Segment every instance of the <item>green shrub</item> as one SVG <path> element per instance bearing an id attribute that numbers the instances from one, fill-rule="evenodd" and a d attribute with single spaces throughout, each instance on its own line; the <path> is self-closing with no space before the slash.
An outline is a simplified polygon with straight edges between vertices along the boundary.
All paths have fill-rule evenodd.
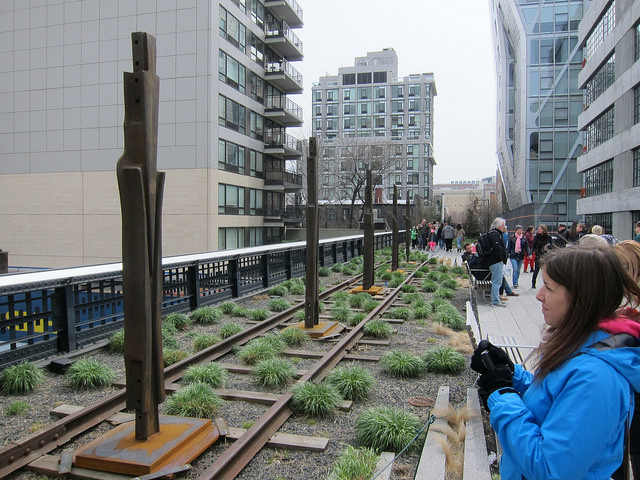
<path id="1" fill-rule="evenodd" d="M 344 399 L 355 401 L 363 401 L 375 384 L 375 380 L 372 374 L 364 368 L 356 365 L 348 367 L 338 367 L 333 369 L 326 378 L 326 382 L 334 387 Z"/>
<path id="2" fill-rule="evenodd" d="M 383 371 L 395 377 L 404 378 L 415 378 L 421 375 L 424 371 L 424 363 L 419 356 L 397 350 L 385 353 L 379 362 Z"/>
<path id="3" fill-rule="evenodd" d="M 344 275 L 351 276 L 355 274 L 355 269 L 353 269 L 353 268 L 348 266 L 343 268 L 342 273 Z"/>
<path id="4" fill-rule="evenodd" d="M 366 318 L 367 314 L 362 312 L 356 312 L 351 315 L 349 319 L 346 323 L 347 325 L 352 327 L 357 325 L 365 318 Z"/>
<path id="5" fill-rule="evenodd" d="M 268 292 L 269 296 L 280 296 L 278 297 L 286 296 L 289 292 L 288 288 L 284 285 L 280 284 L 282 285 L 277 285 L 271 288 Z"/>
<path id="6" fill-rule="evenodd" d="M 458 282 L 452 278 L 448 278 L 440 282 L 440 286 L 443 288 L 454 290 L 458 288 L 459 286 Z"/>
<path id="7" fill-rule="evenodd" d="M 331 270 L 327 267 L 321 267 L 318 271 L 318 276 L 322 277 L 326 277 L 330 276 L 331 272 Z"/>
<path id="8" fill-rule="evenodd" d="M 393 330 L 389 324 L 383 320 L 378 319 L 376 320 L 371 320 L 366 323 L 363 328 L 364 334 L 375 338 L 381 338 L 385 339 L 391 337 L 393 333 Z"/>
<path id="9" fill-rule="evenodd" d="M 298 322 L 302 322 L 305 320 L 306 314 L 305 310 L 303 309 L 301 309 L 296 312 L 292 318 L 293 321 Z"/>
<path id="10" fill-rule="evenodd" d="M 435 298 L 450 299 L 454 298 L 456 293 L 452 290 L 447 288 L 443 288 L 441 287 L 433 294 Z"/>
<path id="11" fill-rule="evenodd" d="M 209 385 L 214 388 L 222 388 L 228 379 L 229 375 L 226 369 L 215 363 L 210 363 L 202 365 L 195 365 L 188 368 L 182 380 L 187 384 L 198 382 L 201 382 Z"/>
<path id="12" fill-rule="evenodd" d="M 395 318 L 399 319 L 408 320 L 412 318 L 412 313 L 410 309 L 406 307 L 397 307 L 391 309 L 383 315 L 387 318 Z"/>
<path id="13" fill-rule="evenodd" d="M 348 323 L 352 313 L 351 309 L 346 305 L 342 304 L 338 304 L 333 307 L 332 312 L 332 316 L 335 321 L 342 323 Z"/>
<path id="14" fill-rule="evenodd" d="M 271 316 L 271 312 L 269 310 L 261 308 L 255 308 L 257 309 L 247 310 L 246 317 L 254 321 L 259 321 L 257 322 L 263 321 L 267 319 Z"/>
<path id="15" fill-rule="evenodd" d="M 222 316 L 222 311 L 218 308 L 210 306 L 205 306 L 197 309 L 191 314 L 191 318 L 194 322 L 206 325 L 214 324 L 218 322 Z"/>
<path id="16" fill-rule="evenodd" d="M 184 359 L 188 357 L 188 353 L 178 348 L 164 348 L 163 351 L 163 361 L 165 368 Z"/>
<path id="17" fill-rule="evenodd" d="M 258 361 L 252 370 L 252 374 L 257 378 L 260 385 L 269 388 L 280 388 L 292 382 L 296 374 L 296 369 L 292 363 L 286 359 L 277 357 L 273 357 Z"/>
<path id="18" fill-rule="evenodd" d="M 274 312 L 282 312 L 286 310 L 291 306 L 289 302 L 285 299 L 281 298 L 274 298 L 269 301 L 268 306 L 269 310 L 273 311 Z"/>
<path id="19" fill-rule="evenodd" d="M 431 300 L 428 304 L 433 312 L 435 312 L 442 308 L 443 306 L 447 306 L 451 305 L 452 306 L 450 302 L 443 298 L 438 298 L 436 297 Z"/>
<path id="20" fill-rule="evenodd" d="M 173 394 L 164 402 L 166 414 L 188 417 L 201 418 L 209 418 L 213 417 L 224 401 L 216 394 L 211 386 L 201 382 L 195 382 L 179 390 Z"/>
<path id="21" fill-rule="evenodd" d="M 438 261 L 436 257 L 433 257 L 429 258 L 428 262 L 430 265 L 434 265 L 438 263 Z"/>
<path id="22" fill-rule="evenodd" d="M 424 277 L 424 273 L 418 270 L 416 271 L 415 271 L 413 275 L 415 279 L 420 279 Z"/>
<path id="23" fill-rule="evenodd" d="M 336 273 L 341 273 L 343 270 L 343 265 L 339 263 L 335 263 L 331 268 L 332 271 Z"/>
<path id="24" fill-rule="evenodd" d="M 437 267 L 437 271 L 444 273 L 448 273 L 449 271 L 449 267 L 446 265 L 442 264 Z"/>
<path id="25" fill-rule="evenodd" d="M 404 283 L 401 287 L 401 291 L 404 293 L 412 293 L 417 292 L 417 287 L 413 285 Z"/>
<path id="26" fill-rule="evenodd" d="M 437 282 L 439 282 L 441 277 L 441 274 L 436 271 L 430 271 L 426 276 L 427 279 L 430 280 Z"/>
<path id="27" fill-rule="evenodd" d="M 172 313 L 163 318 L 163 324 L 170 324 L 174 326 L 177 331 L 184 331 L 190 328 L 192 322 L 190 318 L 186 314 L 182 313 Z"/>
<path id="28" fill-rule="evenodd" d="M 195 352 L 203 350 L 221 341 L 221 339 L 218 335 L 206 333 L 204 333 L 197 336 L 194 341 L 194 350 Z"/>
<path id="29" fill-rule="evenodd" d="M 355 448 L 352 446 L 348 446 L 340 455 L 334 466 L 327 480 L 340 480 L 367 479 L 371 478 L 379 461 L 379 457 L 372 449 L 366 448 Z"/>
<path id="30" fill-rule="evenodd" d="M 219 335 L 223 340 L 243 331 L 242 326 L 236 323 L 228 322 L 221 325 L 219 331 Z"/>
<path id="31" fill-rule="evenodd" d="M 427 372 L 449 374 L 460 374 L 466 367 L 466 362 L 463 356 L 452 348 L 447 346 L 440 346 L 427 350 L 423 357 L 423 358 Z"/>
<path id="32" fill-rule="evenodd" d="M 360 414 L 355 423 L 356 442 L 358 445 L 370 448 L 377 452 L 385 451 L 398 452 L 411 444 L 409 450 L 417 448 L 417 443 L 410 444 L 422 426 L 419 418 L 414 414 L 398 408 L 381 406 L 367 409 Z"/>
<path id="33" fill-rule="evenodd" d="M 379 277 L 381 281 L 388 281 L 392 279 L 393 277 L 391 272 L 389 271 L 384 271 L 379 274 Z"/>
<path id="34" fill-rule="evenodd" d="M 302 283 L 294 283 L 289 286 L 289 290 L 290 294 L 295 295 L 301 295 L 305 294 L 306 289 L 304 284 Z"/>
<path id="35" fill-rule="evenodd" d="M 284 342 L 281 340 L 273 336 L 254 338 L 238 351 L 238 358 L 244 363 L 252 365 L 259 361 L 278 356 L 285 348 Z"/>
<path id="36" fill-rule="evenodd" d="M 28 393 L 40 386 L 45 381 L 45 374 L 41 368 L 30 362 L 25 361 L 16 365 L 10 366 L 0 373 L 0 388 L 5 394 L 12 395 Z"/>
<path id="37" fill-rule="evenodd" d="M 240 307 L 235 303 L 231 301 L 226 301 L 228 302 L 224 302 L 218 306 L 219 309 L 223 314 L 228 315 L 235 316 L 236 313 Z"/>
<path id="38" fill-rule="evenodd" d="M 326 383 L 317 383 L 306 381 L 308 382 L 299 383 L 294 386 L 292 390 L 291 405 L 292 409 L 297 413 L 310 416 L 315 418 L 319 418 L 327 416 L 335 411 L 342 401 L 340 394 L 335 388 Z"/>
<path id="39" fill-rule="evenodd" d="M 451 273 L 456 275 L 459 276 L 463 275 L 465 272 L 465 268 L 464 268 L 460 266 L 453 266 L 451 269 Z"/>
<path id="40" fill-rule="evenodd" d="M 27 412 L 30 408 L 29 403 L 22 400 L 12 402 L 5 411 L 5 416 L 14 416 L 21 415 Z"/>
<path id="41" fill-rule="evenodd" d="M 307 342 L 310 338 L 307 332 L 299 328 L 295 327 L 288 327 L 279 332 L 278 335 L 283 342 L 289 347 L 293 347 L 300 346 Z"/>
<path id="42" fill-rule="evenodd" d="M 432 311 L 429 305 L 427 304 L 419 304 L 413 307 L 413 314 L 414 318 L 419 319 L 427 319 L 431 315 Z"/>
<path id="43" fill-rule="evenodd" d="M 162 325 L 162 332 L 161 330 L 162 340 L 162 345 L 164 349 L 179 349 L 179 343 L 176 337 L 177 332 L 174 326 L 170 324 Z"/>
<path id="44" fill-rule="evenodd" d="M 365 302 L 362 306 L 362 310 L 363 310 L 368 313 L 372 311 L 376 308 L 377 308 L 379 304 L 380 303 L 372 298 L 371 298 Z"/>
<path id="45" fill-rule="evenodd" d="M 361 309 L 371 298 L 370 294 L 363 292 L 355 294 L 351 294 L 349 298 L 349 304 L 352 308 Z"/>
<path id="46" fill-rule="evenodd" d="M 72 387 L 80 389 L 86 389 L 107 386 L 112 382 L 115 377 L 115 373 L 113 369 L 101 363 L 96 358 L 83 358 L 74 363 L 64 374 Z"/>
<path id="47" fill-rule="evenodd" d="M 120 330 L 110 337 L 108 347 L 108 351 L 111 353 L 117 353 L 121 354 L 124 353 L 124 330 Z"/>
<path id="48" fill-rule="evenodd" d="M 415 293 L 403 293 L 399 296 L 403 302 L 407 304 L 414 305 L 422 303 L 425 303 L 425 300 L 423 294 L 417 292 Z"/>
<path id="49" fill-rule="evenodd" d="M 330 297 L 333 302 L 338 303 L 347 303 L 349 300 L 352 294 L 346 291 L 340 291 L 336 293 L 335 293 Z"/>
<path id="50" fill-rule="evenodd" d="M 466 327 L 466 318 L 455 309 L 455 307 L 450 307 L 446 306 L 437 310 L 432 318 L 433 321 L 442 324 L 451 328 L 457 331 L 463 331 Z"/>

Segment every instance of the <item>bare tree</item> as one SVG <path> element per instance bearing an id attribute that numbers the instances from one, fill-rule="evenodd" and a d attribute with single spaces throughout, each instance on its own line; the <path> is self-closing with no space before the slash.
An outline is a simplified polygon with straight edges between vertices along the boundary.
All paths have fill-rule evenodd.
<path id="1" fill-rule="evenodd" d="M 466 207 L 465 230 L 470 233 L 476 233 L 477 234 L 487 232 L 490 228 L 492 222 L 499 212 L 498 207 L 488 200 L 477 196 L 474 196 Z"/>

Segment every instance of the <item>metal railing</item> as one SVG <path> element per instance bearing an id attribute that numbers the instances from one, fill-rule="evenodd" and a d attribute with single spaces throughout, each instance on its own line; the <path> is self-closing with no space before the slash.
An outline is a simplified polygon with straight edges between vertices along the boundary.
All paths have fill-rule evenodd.
<path id="1" fill-rule="evenodd" d="M 295 69 L 286 59 L 277 59 L 279 60 L 267 61 L 265 63 L 265 73 L 283 73 L 287 75 L 302 88 L 303 83 L 303 79 L 302 74 Z"/>
<path id="2" fill-rule="evenodd" d="M 302 54 L 303 52 L 303 43 L 299 38 L 284 20 L 279 22 L 268 22 L 266 25 L 266 30 L 265 34 L 267 38 L 270 37 L 282 37 L 287 39 L 291 44 L 295 46 L 298 51 Z"/>
<path id="3" fill-rule="evenodd" d="M 0 275 L 0 370 L 23 361 L 37 361 L 79 350 L 89 345 L 108 339 L 124 326 L 122 279 L 122 264 L 115 263 L 101 265 Z M 165 258 L 163 262 L 163 284 L 162 313 L 185 312 L 207 305 L 238 298 L 270 287 L 285 280 L 305 275 L 306 242 L 293 242 L 285 244 L 272 245 Z M 322 267 L 348 261 L 363 254 L 363 235 L 358 235 L 319 241 L 319 262 Z M 376 250 L 392 245 L 391 231 L 375 234 L 374 246 Z M 405 238 L 403 230 L 399 237 Z"/>
<path id="4" fill-rule="evenodd" d="M 298 118 L 302 119 L 303 115 L 303 109 L 285 95 L 268 95 L 266 99 L 265 110 L 283 110 Z"/>

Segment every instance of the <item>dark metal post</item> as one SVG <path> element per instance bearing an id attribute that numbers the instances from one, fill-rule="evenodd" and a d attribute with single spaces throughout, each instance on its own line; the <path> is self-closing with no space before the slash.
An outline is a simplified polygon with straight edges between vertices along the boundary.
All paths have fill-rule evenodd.
<path id="1" fill-rule="evenodd" d="M 410 212 L 410 204 L 409 193 L 407 190 L 406 199 L 405 222 L 405 243 L 406 257 L 406 261 L 409 262 L 410 253 L 411 231 L 412 228 Z"/>
<path id="2" fill-rule="evenodd" d="M 311 329 L 319 323 L 318 288 L 318 256 L 319 234 L 318 216 L 317 193 L 317 172 L 316 168 L 317 152 L 317 142 L 315 137 L 309 137 L 309 154 L 307 160 L 307 178 L 308 188 L 306 212 L 307 227 L 306 230 L 306 280 L 305 303 L 305 328 Z"/>
<path id="3" fill-rule="evenodd" d="M 393 203 L 392 226 L 392 271 L 398 270 L 399 261 L 398 256 L 399 241 L 398 238 L 398 198 L 397 185 L 394 184 L 393 193 Z"/>
<path id="4" fill-rule="evenodd" d="M 154 37 L 144 32 L 133 32 L 132 36 L 133 50 L 133 72 L 124 72 L 124 100 L 125 108 L 124 131 L 124 152 L 117 164 L 117 176 L 120 193 L 122 217 L 122 241 L 125 353 L 126 383 L 127 387 L 126 404 L 127 408 L 135 411 L 135 437 L 139 440 L 146 440 L 153 434 L 159 432 L 158 404 L 164 400 L 164 387 L 161 321 L 162 270 L 161 255 L 162 236 L 161 232 L 162 204 L 165 174 L 157 171 L 157 146 L 159 79 L 156 73 L 156 46 Z"/>
<path id="5" fill-rule="evenodd" d="M 374 232 L 373 209 L 373 196 L 372 173 L 369 168 L 366 172 L 365 198 L 364 209 L 364 239 L 363 254 L 364 258 L 363 281 L 363 290 L 368 290 L 374 285 Z"/>
<path id="6" fill-rule="evenodd" d="M 2 251 L 0 248 L 0 274 L 8 273 L 8 252 L 6 251 Z"/>

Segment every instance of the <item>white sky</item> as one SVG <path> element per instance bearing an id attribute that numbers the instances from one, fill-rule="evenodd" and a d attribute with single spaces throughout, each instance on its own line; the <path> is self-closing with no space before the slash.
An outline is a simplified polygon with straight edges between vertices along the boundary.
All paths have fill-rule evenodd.
<path id="1" fill-rule="evenodd" d="M 304 77 L 304 94 L 290 97 L 303 108 L 305 124 L 299 136 L 311 136 L 311 86 L 320 76 L 337 75 L 339 67 L 353 66 L 355 57 L 390 47 L 397 52 L 399 64 L 399 77 L 422 73 L 434 73 L 437 93 L 434 108 L 434 183 L 448 183 L 454 180 L 475 180 L 496 174 L 496 89 L 489 9 L 489 0 L 297 0 L 303 10 L 304 27 L 295 31 L 303 42 L 304 60 L 292 64 Z"/>

